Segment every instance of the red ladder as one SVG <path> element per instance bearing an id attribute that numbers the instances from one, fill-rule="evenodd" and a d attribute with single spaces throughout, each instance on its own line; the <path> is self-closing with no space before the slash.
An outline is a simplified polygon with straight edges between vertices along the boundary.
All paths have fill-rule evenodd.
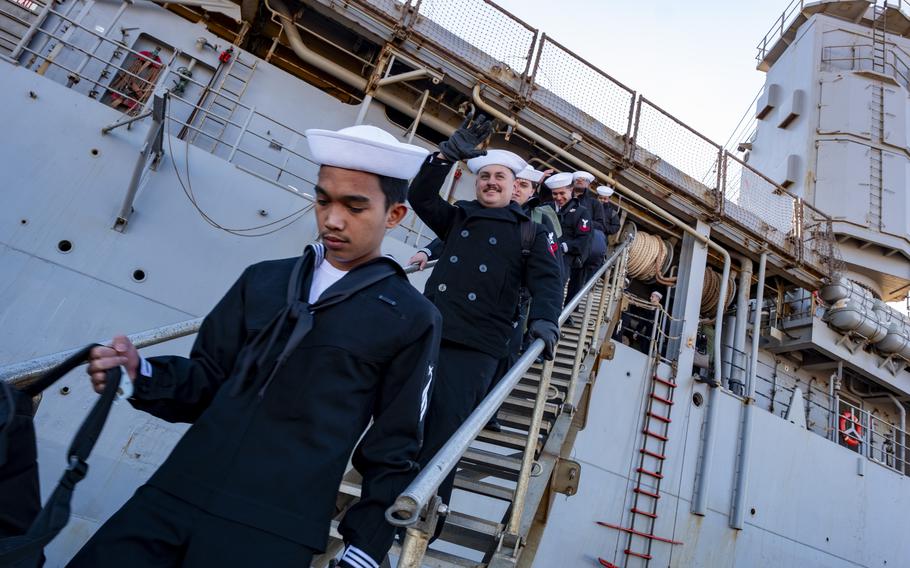
<path id="1" fill-rule="evenodd" d="M 598 521 L 599 525 L 619 530 L 628 534 L 627 546 L 624 551 L 628 562 L 629 557 L 641 559 L 646 567 L 651 559 L 652 543 L 656 541 L 677 545 L 681 542 L 654 535 L 654 530 L 658 514 L 657 509 L 660 498 L 660 488 L 663 477 L 663 467 L 666 460 L 666 451 L 669 440 L 670 419 L 676 385 L 673 381 L 653 374 L 642 426 L 643 441 L 639 453 L 639 459 L 631 509 L 631 522 L 629 528 Z M 608 561 L 598 557 L 599 564 L 607 568 L 620 568 Z"/>

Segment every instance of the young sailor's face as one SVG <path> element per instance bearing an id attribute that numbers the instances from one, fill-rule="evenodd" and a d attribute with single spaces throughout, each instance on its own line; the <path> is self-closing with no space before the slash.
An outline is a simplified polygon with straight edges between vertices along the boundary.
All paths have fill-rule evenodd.
<path id="1" fill-rule="evenodd" d="M 491 165 L 483 167 L 478 173 L 475 184 L 476 198 L 481 205 L 488 208 L 497 208 L 507 206 L 511 200 L 516 179 L 512 170 L 500 165 Z"/>
<path id="2" fill-rule="evenodd" d="M 569 200 L 570 198 L 570 187 L 564 187 L 562 188 L 557 188 L 552 190 L 552 194 L 553 200 L 559 208 L 563 207 Z"/>
<path id="3" fill-rule="evenodd" d="M 610 202 L 610 200 L 609 196 L 598 195 L 598 199 L 602 204 L 606 204 Z"/>
<path id="4" fill-rule="evenodd" d="M 529 180 L 521 179 L 516 179 L 512 196 L 512 200 L 516 201 L 520 205 L 524 205 L 530 198 L 533 194 L 534 190 L 533 185 Z"/>
<path id="5" fill-rule="evenodd" d="M 387 229 L 393 228 L 400 222 L 407 210 L 403 204 L 399 203 L 387 208 L 385 196 L 381 188 L 378 176 L 364 172 L 324 166 L 319 171 L 316 193 L 315 213 L 320 237 L 326 248 L 326 257 L 332 265 L 341 270 L 349 270 L 380 255 L 381 243 Z"/>

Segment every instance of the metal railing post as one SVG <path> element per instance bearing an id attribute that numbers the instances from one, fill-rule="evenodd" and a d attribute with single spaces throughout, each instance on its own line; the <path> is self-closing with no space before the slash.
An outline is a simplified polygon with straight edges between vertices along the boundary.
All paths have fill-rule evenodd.
<path id="1" fill-rule="evenodd" d="M 405 538 L 402 545 L 398 563 L 398 568 L 421 568 L 423 559 L 425 555 L 429 542 L 430 535 L 423 531 L 413 528 L 407 528 L 405 534 Z"/>
<path id="2" fill-rule="evenodd" d="M 509 534 L 517 535 L 520 529 L 520 525 L 529 486 L 531 470 L 533 466 L 544 409 L 548 398 L 550 382 L 554 365 L 554 361 L 545 361 L 543 366 L 536 396 L 534 409 L 522 458 L 522 462 L 516 487 L 512 506 L 512 510 L 507 529 Z"/>
<path id="3" fill-rule="evenodd" d="M 436 529 L 439 515 L 447 512 L 447 507 L 438 496 L 434 496 L 427 506 L 425 518 L 406 529 L 399 556 L 397 568 L 421 568 L 430 540 Z"/>
<path id="4" fill-rule="evenodd" d="M 20 40 L 10 53 L 9 58 L 12 62 L 17 62 L 23 48 L 29 44 L 37 31 L 46 19 L 52 8 L 55 0 L 45 0 L 46 3 L 36 19 L 21 38 Z"/>
<path id="5" fill-rule="evenodd" d="M 609 274 L 605 273 L 602 278 L 602 285 L 600 298 L 599 298 L 594 331 L 592 338 L 592 350 L 597 343 L 602 325 L 605 317 L 607 304 L 607 299 L 608 289 L 611 295 L 612 291 L 609 287 L 608 279 L 612 280 L 613 276 L 617 270 L 616 266 L 614 265 Z M 605 338 L 606 340 L 610 338 Z"/>
<path id="6" fill-rule="evenodd" d="M 121 4 L 110 22 L 101 34 L 97 36 L 98 39 L 82 61 L 68 78 L 69 79 L 67 87 L 72 87 L 80 81 L 81 74 L 85 67 L 90 63 L 98 49 L 102 46 L 110 33 L 113 30 L 128 6 L 132 6 L 133 0 L 125 0 Z"/>
<path id="7" fill-rule="evenodd" d="M 582 319 L 578 340 L 575 351 L 573 366 L 565 401 L 562 407 L 570 413 L 574 412 L 574 404 L 573 402 L 578 382 L 578 375 L 584 353 L 584 348 L 587 336 L 587 330 L 592 309 L 593 299 L 593 287 L 586 296 L 584 315 Z"/>
<path id="8" fill-rule="evenodd" d="M 227 161 L 231 163 L 242 140 L 242 138 L 247 131 L 250 123 L 255 113 L 255 105 L 250 107 L 248 115 L 241 128 L 228 156 Z"/>

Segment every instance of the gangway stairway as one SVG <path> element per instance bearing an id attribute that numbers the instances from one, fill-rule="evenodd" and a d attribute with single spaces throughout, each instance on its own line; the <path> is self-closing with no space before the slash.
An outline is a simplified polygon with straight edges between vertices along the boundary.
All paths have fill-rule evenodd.
<path id="1" fill-rule="evenodd" d="M 459 510 L 459 496 L 456 492 L 441 535 L 432 548 L 427 549 L 422 565 L 436 568 L 500 566 L 494 557 L 496 551 L 517 545 L 504 539 L 512 509 L 522 465 L 522 455 L 530 435 L 535 439 L 534 457 L 538 460 L 550 441 L 561 447 L 566 432 L 555 433 L 560 416 L 571 422 L 572 407 L 568 398 L 574 391 L 581 395 L 584 382 L 591 371 L 601 339 L 610 329 L 610 325 L 598 325 L 597 320 L 609 320 L 618 305 L 615 284 L 626 264 L 622 254 L 616 268 L 599 281 L 578 304 L 570 321 L 561 327 L 561 335 L 549 381 L 545 381 L 546 398 L 539 429 L 529 435 L 534 418 L 535 399 L 540 388 L 544 366 L 536 362 L 522 377 L 500 407 L 497 416 L 502 432 L 483 429 L 458 462 L 455 488 L 469 494 L 465 501 L 471 509 Z M 352 470 L 339 490 L 336 519 L 333 523 L 329 550 L 313 562 L 314 567 L 325 568 L 343 546 L 336 528 L 339 520 L 359 496 L 359 477 Z M 528 498 L 526 515 L 533 516 L 549 482 L 551 470 L 540 467 L 532 473 L 532 482 L 540 485 L 527 491 L 537 500 Z M 400 543 L 392 548 L 392 556 L 400 554 Z M 573 373 L 578 376 L 577 392 L 572 385 Z M 530 566 L 530 559 L 525 558 L 520 565 Z M 498 511 L 492 517 L 488 511 Z"/>
<path id="2" fill-rule="evenodd" d="M 21 52 L 21 48 L 28 43 L 34 32 L 32 28 L 36 21 L 43 20 L 45 14 L 52 4 L 49 0 L 0 0 L 0 56 L 6 56 L 14 59 Z"/>

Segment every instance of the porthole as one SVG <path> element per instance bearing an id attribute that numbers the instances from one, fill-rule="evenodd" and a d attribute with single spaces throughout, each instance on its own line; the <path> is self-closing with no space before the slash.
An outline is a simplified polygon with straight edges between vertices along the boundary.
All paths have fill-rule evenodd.
<path id="1" fill-rule="evenodd" d="M 145 271 L 140 268 L 136 268 L 132 273 L 132 279 L 137 282 L 141 282 L 145 281 L 147 276 Z"/>
<path id="2" fill-rule="evenodd" d="M 699 407 L 703 404 L 704 400 L 703 395 L 697 392 L 693 394 L 692 400 L 693 404 L 697 407 Z"/>
<path id="3" fill-rule="evenodd" d="M 57 245 L 58 251 L 65 254 L 71 252 L 73 245 L 71 241 L 65 239 L 59 241 Z"/>

